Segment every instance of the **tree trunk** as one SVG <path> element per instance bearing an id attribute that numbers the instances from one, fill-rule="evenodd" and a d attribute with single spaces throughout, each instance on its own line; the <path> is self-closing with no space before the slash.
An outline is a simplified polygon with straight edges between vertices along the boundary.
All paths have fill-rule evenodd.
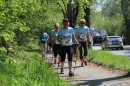
<path id="1" fill-rule="evenodd" d="M 90 24 L 91 26 L 90 19 L 90 5 L 88 6 L 85 8 L 84 7 L 84 11 L 86 15 L 84 18 L 86 21 L 86 26 L 88 26 L 90 30 Z M 91 41 L 90 39 L 91 43 L 91 44 L 88 45 L 89 48 L 92 49 L 92 43 L 93 39 L 92 41 L 92 36 L 90 36 Z M 89 4 L 90 2 L 90 0 L 89 0 Z M 91 32 L 89 33 L 91 34 Z"/>
<path id="2" fill-rule="evenodd" d="M 86 15 L 84 18 L 86 21 L 86 27 L 87 25 L 90 29 L 90 8 L 88 7 L 87 6 L 84 10 L 84 11 Z"/>
<path id="3" fill-rule="evenodd" d="M 130 14 L 129 16 L 130 10 L 130 4 L 128 0 L 121 0 L 121 7 L 124 19 L 124 25 L 126 26 L 125 29 L 124 34 L 127 39 L 128 44 L 130 44 Z"/>

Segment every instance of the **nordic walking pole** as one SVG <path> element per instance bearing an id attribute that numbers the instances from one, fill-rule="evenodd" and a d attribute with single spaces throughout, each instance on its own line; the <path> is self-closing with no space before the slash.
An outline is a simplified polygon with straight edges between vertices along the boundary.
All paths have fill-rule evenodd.
<path id="1" fill-rule="evenodd" d="M 76 57 L 75 64 L 74 71 L 76 69 L 76 65 L 78 54 L 78 49 L 76 47 Z"/>

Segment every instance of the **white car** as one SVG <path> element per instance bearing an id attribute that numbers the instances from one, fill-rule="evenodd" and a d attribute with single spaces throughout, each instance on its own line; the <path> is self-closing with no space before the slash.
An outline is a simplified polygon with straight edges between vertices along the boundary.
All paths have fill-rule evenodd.
<path id="1" fill-rule="evenodd" d="M 123 49 L 123 42 L 121 38 L 122 37 L 116 36 L 106 36 L 103 41 L 102 44 L 102 50 L 109 48 L 116 48 L 118 51 L 119 47 L 122 51 Z"/>

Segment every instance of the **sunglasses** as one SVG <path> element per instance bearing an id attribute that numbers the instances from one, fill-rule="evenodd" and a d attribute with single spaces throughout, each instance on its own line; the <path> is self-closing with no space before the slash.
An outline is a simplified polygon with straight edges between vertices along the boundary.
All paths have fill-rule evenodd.
<path id="1" fill-rule="evenodd" d="M 82 22 L 81 24 L 86 24 Z"/>

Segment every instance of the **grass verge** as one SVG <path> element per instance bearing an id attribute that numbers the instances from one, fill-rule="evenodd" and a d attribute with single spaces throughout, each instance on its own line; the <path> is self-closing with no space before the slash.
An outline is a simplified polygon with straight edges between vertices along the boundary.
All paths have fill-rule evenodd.
<path id="1" fill-rule="evenodd" d="M 88 57 L 89 61 L 96 63 L 100 65 L 106 66 L 112 68 L 114 68 L 122 70 L 128 70 L 126 71 L 130 72 L 130 59 L 125 56 L 121 56 L 115 55 L 107 51 L 101 51 L 93 50 L 89 50 L 89 54 Z"/>

